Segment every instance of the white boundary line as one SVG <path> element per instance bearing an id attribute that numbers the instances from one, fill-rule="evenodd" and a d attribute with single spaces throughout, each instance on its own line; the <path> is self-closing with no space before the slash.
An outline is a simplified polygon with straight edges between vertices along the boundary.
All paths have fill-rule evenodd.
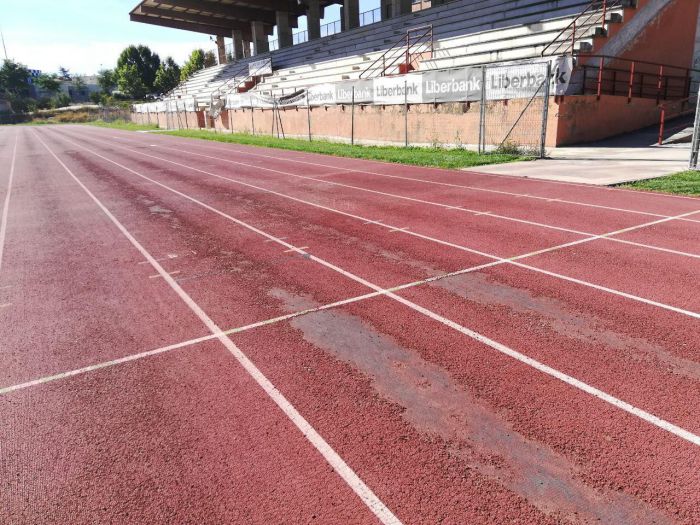
<path id="1" fill-rule="evenodd" d="M 700 437 L 655 415 L 641 409 L 584 382 L 555 369 L 440 315 L 389 291 L 386 296 L 423 315 L 490 347 L 495 350 L 539 371 L 562 381 L 607 403 L 695 445 L 700 447 Z M 152 182 L 245 228 L 288 248 L 296 249 L 294 246 L 262 230 L 233 217 L 195 198 L 171 188 L 140 173 L 103 156 L 83 146 L 78 147 L 127 171 Z M 309 259 L 374 290 L 380 292 L 382 288 L 333 264 L 310 254 Z M 169 277 L 165 271 L 161 269 L 165 277 Z M 227 341 L 231 340 L 223 336 Z"/>
<path id="2" fill-rule="evenodd" d="M 471 168 L 443 168 L 432 166 L 426 166 L 408 165 L 412 167 L 454 174 L 474 174 L 486 177 L 530 182 L 572 186 L 603 191 L 627 192 L 637 194 L 642 193 L 651 197 L 690 200 L 698 200 L 698 197 L 682 195 L 655 193 L 616 187 L 593 185 L 581 182 L 567 181 L 560 181 L 513 175 L 481 172 L 477 170 L 482 166 L 475 166 Z M 399 163 L 374 159 L 367 159 L 351 157 L 339 157 L 352 161 L 371 163 L 387 166 L 402 166 Z M 224 146 L 241 146 L 246 148 L 277 151 L 277 149 L 266 146 L 247 145 L 231 142 L 229 143 L 218 143 Z M 166 129 L 151 135 L 164 135 L 186 140 L 203 142 L 207 140 L 191 137 L 184 137 L 166 132 Z M 318 156 L 323 158 L 332 157 L 332 155 L 294 150 L 282 150 L 288 152 L 311 156 Z M 105 133 L 112 132 L 122 132 L 126 135 L 134 132 L 116 129 L 100 130 Z M 85 128 L 79 124 L 70 127 Z M 557 197 L 548 200 L 557 201 Z M 233 151 L 238 151 L 232 148 Z"/>
<path id="3" fill-rule="evenodd" d="M 260 167 L 259 169 L 270 171 L 301 179 L 310 180 L 330 185 L 342 187 L 408 201 L 435 206 L 448 209 L 467 212 L 475 216 L 486 216 L 509 221 L 585 236 L 595 236 L 596 234 L 564 227 L 556 226 L 529 220 L 516 218 L 487 211 L 482 211 L 470 209 L 463 206 L 458 206 L 385 192 L 348 184 L 330 181 L 325 179 L 285 172 L 268 168 Z M 683 256 L 700 259 L 700 254 L 681 251 L 643 243 L 606 236 L 601 239 L 610 241 L 673 254 Z M 239 165 L 243 163 L 223 158 L 162 146 L 157 146 L 162 149 L 172 150 L 187 154 Z M 658 215 L 665 218 L 670 216 Z M 253 165 L 242 164 L 248 167 Z"/>
<path id="4" fill-rule="evenodd" d="M 254 364 L 213 321 L 202 309 L 164 269 L 104 205 L 60 159 L 40 137 L 37 131 L 32 131 L 38 140 L 73 179 L 87 194 L 119 230 L 163 278 L 180 298 L 227 349 L 258 384 L 325 459 L 362 501 L 384 525 L 397 525 L 401 523 L 397 518 L 310 424 Z"/>
<path id="5" fill-rule="evenodd" d="M 8 182 L 6 195 L 5 197 L 2 214 L 0 221 L 0 270 L 2 267 L 4 250 L 10 203 L 11 195 L 16 163 L 16 155 L 19 138 L 19 133 L 17 132 L 15 136 L 15 142 L 13 150 Z"/>
<path id="6" fill-rule="evenodd" d="M 541 200 L 549 202 L 555 201 L 565 204 L 605 209 L 627 213 L 644 215 L 663 218 L 670 216 L 668 215 L 616 207 L 549 197 L 539 196 L 530 194 L 511 192 L 462 184 L 449 183 L 388 174 L 361 169 L 336 166 L 289 157 L 282 158 L 278 156 L 262 154 L 231 147 L 230 151 L 242 154 L 281 161 L 287 161 L 350 172 L 374 175 L 382 177 L 402 179 L 428 184 L 432 184 L 498 194 Z M 548 182 L 554 183 L 558 181 L 549 181 L 504 175 L 501 175 L 512 181 L 521 180 L 535 182 Z M 700 199 L 688 196 L 662 195 L 651 193 L 642 193 L 655 197 L 673 197 L 696 201 Z M 573 184 L 579 187 L 603 189 L 609 191 L 615 190 L 620 191 L 627 191 L 637 194 L 641 192 L 616 188 L 601 188 L 580 184 Z M 342 158 L 355 161 L 377 162 L 390 166 L 402 166 L 396 163 L 385 163 L 371 159 L 357 159 L 349 157 Z M 207 143 L 206 145 L 218 152 L 224 151 L 216 147 L 216 144 Z M 449 171 L 442 168 L 415 166 L 410 166 L 442 171 Z M 680 219 L 690 222 L 700 222 L 700 220 L 688 219 Z M 495 175 L 473 171 L 477 174 L 491 176 Z M 284 150 L 293 153 L 304 153 L 291 150 Z M 469 173 L 459 169 L 460 174 Z M 167 146 L 157 145 L 156 147 L 164 148 Z M 233 147 L 238 145 L 232 142 Z"/>
<path id="7" fill-rule="evenodd" d="M 378 291 L 372 292 L 326 304 L 316 307 L 302 310 L 242 326 L 221 331 L 221 335 L 231 335 L 255 329 L 317 312 L 327 310 L 381 296 L 391 292 L 395 292 L 452 277 L 473 272 L 499 264 L 499 262 L 492 262 L 404 284 Z M 152 356 L 219 338 L 219 334 L 210 334 L 152 350 L 146 351 L 107 361 L 43 377 L 6 387 L 0 388 L 0 395 L 9 393 L 54 381 L 75 376 L 127 362 Z"/>
<path id="8" fill-rule="evenodd" d="M 409 230 L 402 230 L 397 226 L 385 223 L 380 220 L 373 220 L 329 207 L 235 179 L 221 175 L 129 148 L 106 143 L 114 147 L 192 170 L 204 174 L 258 190 L 359 220 L 366 224 L 374 224 L 380 227 L 425 240 L 499 261 L 532 271 L 615 295 L 691 317 L 700 319 L 700 313 L 666 304 L 639 296 L 533 266 L 515 262 L 516 260 L 543 254 L 604 238 L 611 235 L 615 235 L 670 221 L 684 216 L 700 213 L 700 210 L 691 212 L 677 216 L 668 217 L 618 230 L 573 241 L 542 249 L 511 258 L 505 258 L 425 235 Z M 97 156 L 122 168 L 137 173 L 128 168 L 96 153 L 75 142 L 64 137 L 63 140 L 76 146 L 90 151 Z M 138 174 L 153 183 L 163 185 L 154 180 Z M 267 168 L 255 167 L 262 170 L 277 171 Z M 102 144 L 102 140 L 92 139 Z M 172 191 L 177 191 L 166 186 L 162 185 Z M 238 163 L 248 167 L 252 165 Z"/>

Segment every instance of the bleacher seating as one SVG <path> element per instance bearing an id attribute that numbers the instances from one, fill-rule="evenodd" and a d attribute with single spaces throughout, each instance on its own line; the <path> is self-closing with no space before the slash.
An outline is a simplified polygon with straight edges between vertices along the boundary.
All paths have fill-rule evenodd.
<path id="1" fill-rule="evenodd" d="M 449 3 L 336 34 L 330 36 L 239 61 L 235 63 L 205 70 L 184 83 L 176 94 L 199 92 L 197 99 L 203 104 L 249 61 L 271 56 L 274 72 L 254 88 L 267 94 L 284 94 L 305 86 L 326 82 L 357 78 L 372 62 L 404 35 L 408 28 L 427 25 L 433 26 L 434 51 L 431 57 L 422 62 L 420 69 L 433 69 L 532 58 L 539 56 L 543 48 L 548 44 L 579 14 L 590 4 L 590 0 L 456 0 Z"/>

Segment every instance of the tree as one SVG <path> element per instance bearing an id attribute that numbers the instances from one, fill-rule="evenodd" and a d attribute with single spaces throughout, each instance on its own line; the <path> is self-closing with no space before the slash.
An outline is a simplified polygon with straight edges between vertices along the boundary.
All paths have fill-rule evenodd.
<path id="1" fill-rule="evenodd" d="M 87 86 L 82 76 L 75 76 L 73 79 L 73 83 L 76 91 L 78 94 L 82 95 L 86 94 Z"/>
<path id="2" fill-rule="evenodd" d="M 5 59 L 0 70 L 0 95 L 7 100 L 14 111 L 25 111 L 28 106 L 28 99 L 30 91 L 30 87 L 29 83 L 30 73 L 28 69 L 23 65 L 11 60 Z"/>
<path id="3" fill-rule="evenodd" d="M 116 76 L 114 70 L 106 69 L 98 71 L 97 78 L 98 85 L 100 86 L 102 92 L 109 95 L 113 91 L 117 84 Z"/>
<path id="4" fill-rule="evenodd" d="M 58 77 L 54 74 L 41 74 L 36 78 L 35 83 L 37 85 L 45 91 L 51 96 L 59 91 L 61 86 L 61 82 Z"/>
<path id="5" fill-rule="evenodd" d="M 196 72 L 204 68 L 204 53 L 202 49 L 194 49 L 189 58 L 185 63 L 181 69 L 181 80 L 186 80 Z"/>
<path id="6" fill-rule="evenodd" d="M 217 60 L 216 56 L 212 50 L 208 51 L 204 54 L 204 67 L 206 68 L 211 67 L 217 65 Z"/>
<path id="7" fill-rule="evenodd" d="M 124 90 L 123 85 L 135 85 L 134 80 L 134 75 L 138 76 L 142 84 L 145 88 L 145 94 L 153 92 L 156 73 L 160 65 L 160 59 L 158 55 L 154 53 L 146 46 L 141 45 L 137 46 L 131 45 L 124 49 L 118 58 L 116 72 L 117 82 L 121 89 Z M 129 91 L 125 91 L 132 96 L 136 96 Z M 126 76 L 130 79 L 128 82 Z"/>
<path id="8" fill-rule="evenodd" d="M 65 93 L 58 93 L 51 101 L 51 105 L 55 108 L 66 107 L 71 104 L 71 99 L 69 95 Z"/>
<path id="9" fill-rule="evenodd" d="M 154 84 L 155 92 L 162 94 L 169 92 L 177 86 L 180 81 L 181 70 L 175 61 L 171 57 L 167 57 L 161 64 L 157 72 Z"/>
<path id="10" fill-rule="evenodd" d="M 118 68 L 118 86 L 121 91 L 133 99 L 143 99 L 145 95 L 152 91 L 145 83 L 136 65 L 132 64 L 128 64 Z"/>

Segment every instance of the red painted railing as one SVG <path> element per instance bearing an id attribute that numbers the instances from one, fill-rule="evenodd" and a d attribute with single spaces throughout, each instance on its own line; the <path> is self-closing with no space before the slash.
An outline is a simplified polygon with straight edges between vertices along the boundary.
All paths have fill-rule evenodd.
<path id="1" fill-rule="evenodd" d="M 566 27 L 542 50 L 541 56 L 551 56 L 569 54 L 573 55 L 576 51 L 576 44 L 582 40 L 590 38 L 599 30 L 605 35 L 607 31 L 607 16 L 612 9 L 624 7 L 627 2 L 624 0 L 594 0 Z"/>
<path id="2" fill-rule="evenodd" d="M 426 53 L 432 53 L 434 48 L 433 37 L 433 30 L 432 25 L 429 25 L 408 29 L 402 37 L 379 57 L 359 75 L 359 78 L 370 78 L 405 72 L 416 67 L 421 56 Z M 404 71 L 401 71 L 401 64 L 405 64 Z"/>

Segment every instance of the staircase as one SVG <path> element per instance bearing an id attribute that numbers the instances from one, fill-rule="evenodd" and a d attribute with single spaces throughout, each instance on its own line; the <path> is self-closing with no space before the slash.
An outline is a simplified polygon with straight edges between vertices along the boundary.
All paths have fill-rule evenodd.
<path id="1" fill-rule="evenodd" d="M 395 74 L 405 74 L 417 69 L 422 59 L 431 57 L 434 49 L 433 34 L 433 28 L 431 24 L 425 26 L 408 29 L 404 35 L 382 54 L 359 75 L 360 80 Z"/>
<path id="2" fill-rule="evenodd" d="M 593 0 L 584 11 L 572 20 L 570 24 L 561 31 L 541 52 L 541 56 L 555 56 L 567 54 L 572 55 L 590 53 L 594 51 L 596 39 L 611 37 L 614 32 L 613 26 L 623 23 L 623 13 L 625 8 L 633 8 L 637 6 L 635 0 Z"/>

